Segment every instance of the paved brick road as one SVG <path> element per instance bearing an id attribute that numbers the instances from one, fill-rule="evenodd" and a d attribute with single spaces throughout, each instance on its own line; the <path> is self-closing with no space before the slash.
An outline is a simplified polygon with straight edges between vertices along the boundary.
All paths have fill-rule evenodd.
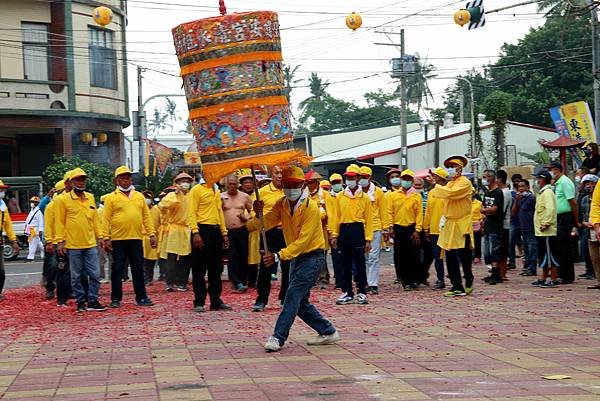
<path id="1" fill-rule="evenodd" d="M 313 300 L 335 323 L 344 340 L 333 346 L 311 347 L 303 345 L 312 334 L 304 324 L 298 322 L 292 331 L 291 340 L 280 353 L 266 354 L 262 348 L 280 308 L 275 306 L 260 314 L 250 312 L 254 294 L 237 295 L 226 292 L 224 299 L 234 307 L 234 311 L 196 314 L 191 311 L 191 293 L 164 293 L 158 285 L 151 286 L 150 293 L 158 306 L 145 309 L 134 307 L 130 284 L 126 285 L 125 306 L 120 310 L 76 315 L 72 308 L 59 310 L 52 302 L 42 301 L 40 287 L 7 290 L 7 301 L 0 304 L 0 398 L 8 400 L 196 400 L 293 401 L 440 400 L 600 401 L 600 291 L 584 289 L 590 281 L 580 280 L 574 285 L 556 289 L 538 289 L 529 285 L 530 281 L 511 272 L 509 284 L 494 286 L 477 285 L 474 295 L 459 299 L 444 299 L 439 292 L 426 290 L 404 293 L 392 284 L 392 267 L 386 266 L 381 295 L 372 297 L 369 305 L 334 306 L 338 294 L 332 290 L 314 291 Z M 571 379 L 552 381 L 541 377 L 556 374 L 569 375 Z M 107 301 L 109 286 L 102 287 L 102 300 Z M 476 273 L 480 278 L 484 273 L 484 266 L 479 266 Z"/>

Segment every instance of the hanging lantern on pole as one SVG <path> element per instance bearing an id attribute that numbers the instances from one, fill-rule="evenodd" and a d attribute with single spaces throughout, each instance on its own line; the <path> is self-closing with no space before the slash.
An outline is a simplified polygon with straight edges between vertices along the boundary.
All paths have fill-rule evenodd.
<path id="1" fill-rule="evenodd" d="M 348 28 L 354 31 L 362 26 L 362 19 L 361 15 L 354 12 L 353 12 L 347 16 L 345 21 Z"/>
<path id="2" fill-rule="evenodd" d="M 454 16 L 454 22 L 462 27 L 470 22 L 471 15 L 470 14 L 466 9 L 461 9 L 455 13 Z"/>
<path id="3" fill-rule="evenodd" d="M 112 22 L 113 18 L 113 12 L 109 7 L 101 6 L 94 9 L 92 13 L 92 17 L 97 24 L 104 27 Z"/>

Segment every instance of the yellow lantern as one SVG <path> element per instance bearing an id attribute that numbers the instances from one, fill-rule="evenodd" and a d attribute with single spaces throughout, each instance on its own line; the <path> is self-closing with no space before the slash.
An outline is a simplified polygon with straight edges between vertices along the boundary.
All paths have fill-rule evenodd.
<path id="1" fill-rule="evenodd" d="M 88 132 L 85 132 L 80 134 L 80 140 L 84 143 L 88 144 L 92 142 L 93 137 L 92 133 Z"/>
<path id="2" fill-rule="evenodd" d="M 454 22 L 462 27 L 462 26 L 469 23 L 471 19 L 471 15 L 468 10 L 465 9 L 461 9 L 455 13 L 454 16 Z"/>
<path id="3" fill-rule="evenodd" d="M 95 8 L 92 13 L 92 16 L 94 20 L 98 25 L 105 26 L 111 23 L 113 19 L 113 14 L 111 9 L 107 7 L 103 6 L 102 6 Z"/>
<path id="4" fill-rule="evenodd" d="M 354 12 L 353 12 L 346 17 L 346 26 L 354 31 L 362 26 L 362 19 L 361 15 Z"/>
<path id="5" fill-rule="evenodd" d="M 99 133 L 97 136 L 97 141 L 99 144 L 103 144 L 107 142 L 108 138 L 108 135 L 105 133 Z"/>

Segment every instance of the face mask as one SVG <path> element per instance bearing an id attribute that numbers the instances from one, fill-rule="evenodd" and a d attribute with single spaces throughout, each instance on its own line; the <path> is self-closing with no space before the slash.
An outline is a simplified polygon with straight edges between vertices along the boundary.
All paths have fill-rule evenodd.
<path id="1" fill-rule="evenodd" d="M 554 171 L 550 171 L 550 174 L 553 180 L 554 179 L 556 178 L 556 173 Z"/>
<path id="2" fill-rule="evenodd" d="M 457 173 L 457 172 L 456 168 L 452 167 L 446 169 L 448 173 L 448 178 L 451 179 L 455 177 Z"/>
<path id="3" fill-rule="evenodd" d="M 190 186 L 191 188 L 191 183 L 187 182 L 183 182 L 178 185 L 182 188 L 181 189 L 185 190 L 189 190 Z"/>
<path id="4" fill-rule="evenodd" d="M 130 186 L 126 188 L 119 186 L 117 186 L 118 189 L 123 192 L 129 192 L 135 188 L 133 187 L 135 186 L 131 185 Z"/>
<path id="5" fill-rule="evenodd" d="M 423 188 L 417 189 L 415 187 L 415 191 L 418 193 L 423 193 L 424 191 L 424 189 Z"/>
<path id="6" fill-rule="evenodd" d="M 284 188 L 283 190 L 285 196 L 288 200 L 293 202 L 298 200 L 302 194 L 303 189 L 301 188 L 288 189 Z"/>
<path id="7" fill-rule="evenodd" d="M 408 189 L 412 186 L 412 182 L 410 181 L 405 180 L 401 180 L 401 184 L 402 188 L 407 189 Z"/>
<path id="8" fill-rule="evenodd" d="M 343 189 L 343 185 L 340 183 L 335 183 L 337 184 L 333 184 L 332 187 L 333 192 L 338 193 L 342 191 Z"/>
<path id="9" fill-rule="evenodd" d="M 357 185 L 357 181 L 355 180 L 346 180 L 346 186 L 351 189 L 355 189 Z"/>
<path id="10" fill-rule="evenodd" d="M 370 183 L 369 180 L 370 179 L 363 179 L 365 178 L 358 180 L 359 185 L 364 188 L 364 187 L 368 187 Z"/>
<path id="11" fill-rule="evenodd" d="M 580 182 L 581 184 L 581 178 L 580 176 L 576 176 L 575 178 L 575 182 L 579 184 Z"/>
<path id="12" fill-rule="evenodd" d="M 3 199 L 5 196 L 5 191 L 0 191 L 0 199 Z"/>
<path id="13" fill-rule="evenodd" d="M 152 204 L 152 200 L 150 199 L 145 199 L 145 202 L 147 206 L 151 206 Z"/>
<path id="14" fill-rule="evenodd" d="M 30 203 L 30 208 L 33 209 L 36 207 L 36 204 L 32 203 Z"/>
<path id="15" fill-rule="evenodd" d="M 390 179 L 390 184 L 395 187 L 399 187 L 401 184 L 401 179 L 399 177 L 395 177 Z"/>
<path id="16" fill-rule="evenodd" d="M 81 187 L 79 187 L 73 186 L 73 190 L 76 192 L 80 193 L 85 191 L 86 188 L 85 185 Z"/>
<path id="17" fill-rule="evenodd" d="M 482 184 L 484 187 L 488 187 L 489 185 L 489 183 L 487 179 L 482 179 Z"/>

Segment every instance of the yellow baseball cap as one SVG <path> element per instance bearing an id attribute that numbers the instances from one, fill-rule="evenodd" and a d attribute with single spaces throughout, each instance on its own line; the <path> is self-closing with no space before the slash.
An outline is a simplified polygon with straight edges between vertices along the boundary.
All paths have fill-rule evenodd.
<path id="1" fill-rule="evenodd" d="M 294 166 L 286 168 L 285 168 L 282 173 L 282 182 L 304 182 L 305 180 L 305 175 L 302 169 L 298 167 Z"/>
<path id="2" fill-rule="evenodd" d="M 55 184 L 54 188 L 56 191 L 60 191 L 65 189 L 65 184 L 64 180 L 60 180 Z"/>
<path id="3" fill-rule="evenodd" d="M 320 183 L 320 187 L 323 188 L 330 188 L 331 186 L 331 185 L 330 181 L 326 180 L 322 180 Z"/>
<path id="4" fill-rule="evenodd" d="M 121 166 L 119 166 L 115 171 L 114 178 L 118 177 L 119 175 L 128 174 L 130 175 L 133 174 L 132 172 L 127 166 L 123 165 Z"/>
<path id="5" fill-rule="evenodd" d="M 2 189 L 9 188 L 10 186 L 6 184 L 4 184 L 4 183 L 1 179 L 0 182 L 0 188 Z"/>
<path id="6" fill-rule="evenodd" d="M 372 176 L 372 170 L 370 167 L 366 166 L 361 166 L 359 170 L 360 175 L 363 176 Z"/>
<path id="7" fill-rule="evenodd" d="M 337 173 L 335 173 L 331 175 L 329 179 L 330 182 L 337 181 L 343 181 L 343 177 L 339 174 Z"/>
<path id="8" fill-rule="evenodd" d="M 414 178 L 415 175 L 413 171 L 412 170 L 407 168 L 401 172 L 401 177 L 410 176 L 408 177 Z"/>
<path id="9" fill-rule="evenodd" d="M 63 176 L 63 181 L 69 181 L 72 176 L 72 174 L 73 170 L 69 170 L 65 172 Z"/>
<path id="10" fill-rule="evenodd" d="M 448 173 L 445 169 L 441 167 L 438 167 L 433 170 L 430 169 L 429 171 L 430 173 L 439 177 L 443 179 L 445 179 L 447 178 L 449 174 Z"/>
<path id="11" fill-rule="evenodd" d="M 447 167 L 454 164 L 458 165 L 464 168 L 468 163 L 468 161 L 466 157 L 459 155 L 455 155 L 448 157 L 444 162 L 444 166 Z"/>
<path id="12" fill-rule="evenodd" d="M 354 164 L 350 164 L 346 169 L 344 175 L 349 176 L 355 176 L 360 174 L 360 169 L 358 165 Z"/>
<path id="13" fill-rule="evenodd" d="M 87 177 L 87 175 L 85 171 L 81 168 L 76 168 L 72 170 L 71 169 L 69 180 L 71 180 L 78 177 Z"/>

